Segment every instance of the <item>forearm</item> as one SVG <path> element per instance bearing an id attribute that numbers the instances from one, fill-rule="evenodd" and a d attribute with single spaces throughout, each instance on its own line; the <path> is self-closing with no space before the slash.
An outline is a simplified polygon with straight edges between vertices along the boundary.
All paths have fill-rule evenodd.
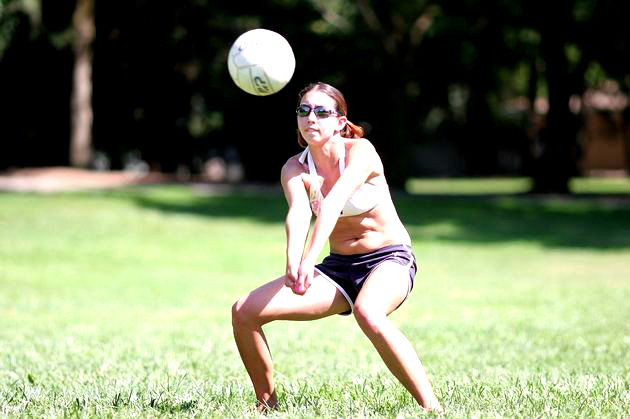
<path id="1" fill-rule="evenodd" d="M 304 249 L 310 226 L 311 216 L 307 213 L 295 211 L 289 211 L 286 218 L 285 229 L 286 229 L 287 241 L 286 255 L 287 259 L 287 265 L 298 267 L 304 254 Z"/>
<path id="2" fill-rule="evenodd" d="M 322 204 L 321 208 L 313 229 L 313 233 L 304 258 L 308 258 L 314 262 L 321 252 L 329 238 L 336 224 L 343 206 L 334 201 L 324 201 Z"/>

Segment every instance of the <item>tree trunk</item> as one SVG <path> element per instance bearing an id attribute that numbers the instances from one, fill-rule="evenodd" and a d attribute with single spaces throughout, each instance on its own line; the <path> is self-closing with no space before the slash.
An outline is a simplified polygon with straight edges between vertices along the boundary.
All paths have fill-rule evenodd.
<path id="1" fill-rule="evenodd" d="M 565 0 L 550 8 L 541 28 L 541 54 L 545 64 L 545 74 L 548 86 L 549 104 L 546 125 L 541 134 L 542 152 L 535 164 L 533 192 L 538 193 L 569 193 L 569 179 L 577 173 L 576 164 L 577 142 L 576 138 L 577 130 L 576 118 L 571 113 L 568 105 L 571 93 L 569 66 L 565 51 L 565 40 L 563 36 L 571 20 L 573 0 Z"/>
<path id="2" fill-rule="evenodd" d="M 74 42 L 74 52 L 75 56 L 73 76 L 73 87 L 71 103 L 71 129 L 70 162 L 73 167 L 87 167 L 91 159 L 92 127 L 93 118 L 92 103 L 92 44 L 95 35 L 94 12 L 94 0 L 78 0 L 73 16 Z"/>
<path id="3" fill-rule="evenodd" d="M 622 128 L 623 132 L 622 133 L 624 142 L 624 146 L 625 164 L 626 175 L 630 175 L 630 108 L 626 108 L 622 114 Z"/>

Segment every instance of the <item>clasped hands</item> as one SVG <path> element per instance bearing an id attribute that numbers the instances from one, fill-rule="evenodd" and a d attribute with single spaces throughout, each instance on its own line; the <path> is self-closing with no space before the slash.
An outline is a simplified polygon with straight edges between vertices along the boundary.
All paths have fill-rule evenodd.
<path id="1" fill-rule="evenodd" d="M 290 266 L 287 266 L 286 275 L 285 286 L 291 288 L 294 293 L 300 295 L 304 295 L 311 284 L 314 274 L 314 267 L 315 263 L 306 257 L 296 269 Z"/>

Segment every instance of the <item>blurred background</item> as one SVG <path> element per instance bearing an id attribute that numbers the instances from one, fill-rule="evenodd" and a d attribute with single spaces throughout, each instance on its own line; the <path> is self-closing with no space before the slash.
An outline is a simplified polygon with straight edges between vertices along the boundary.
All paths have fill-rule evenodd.
<path id="1" fill-rule="evenodd" d="M 69 166 L 99 171 L 165 172 L 181 179 L 200 179 L 210 182 L 278 182 L 280 168 L 288 157 L 298 152 L 294 110 L 299 90 L 310 81 L 325 81 L 338 87 L 346 96 L 351 121 L 361 124 L 383 158 L 391 185 L 401 188 L 411 178 L 511 176 L 530 178 L 532 193 L 569 193 L 569 179 L 578 176 L 627 176 L 630 168 L 630 51 L 629 1 L 617 0 L 571 0 L 514 2 L 505 0 L 262 0 L 255 2 L 112 0 L 0 0 L 0 172 L 29 167 Z M 236 87 L 228 74 L 226 60 L 229 48 L 241 33 L 260 26 L 280 33 L 292 44 L 297 63 L 294 77 L 280 93 L 265 97 L 250 96 Z"/>

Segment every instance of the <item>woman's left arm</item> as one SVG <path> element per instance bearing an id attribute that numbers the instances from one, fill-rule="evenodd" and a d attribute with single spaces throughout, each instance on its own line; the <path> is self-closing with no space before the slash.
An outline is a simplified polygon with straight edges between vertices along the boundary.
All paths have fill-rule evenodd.
<path id="1" fill-rule="evenodd" d="M 330 236 L 347 201 L 358 188 L 363 185 L 374 170 L 377 154 L 372 144 L 367 140 L 356 142 L 348 153 L 348 162 L 345 170 L 321 204 L 320 211 L 314 226 L 312 236 L 298 274 L 305 279 L 305 285 L 307 288 L 313 275 L 313 268 L 316 260 Z"/>

